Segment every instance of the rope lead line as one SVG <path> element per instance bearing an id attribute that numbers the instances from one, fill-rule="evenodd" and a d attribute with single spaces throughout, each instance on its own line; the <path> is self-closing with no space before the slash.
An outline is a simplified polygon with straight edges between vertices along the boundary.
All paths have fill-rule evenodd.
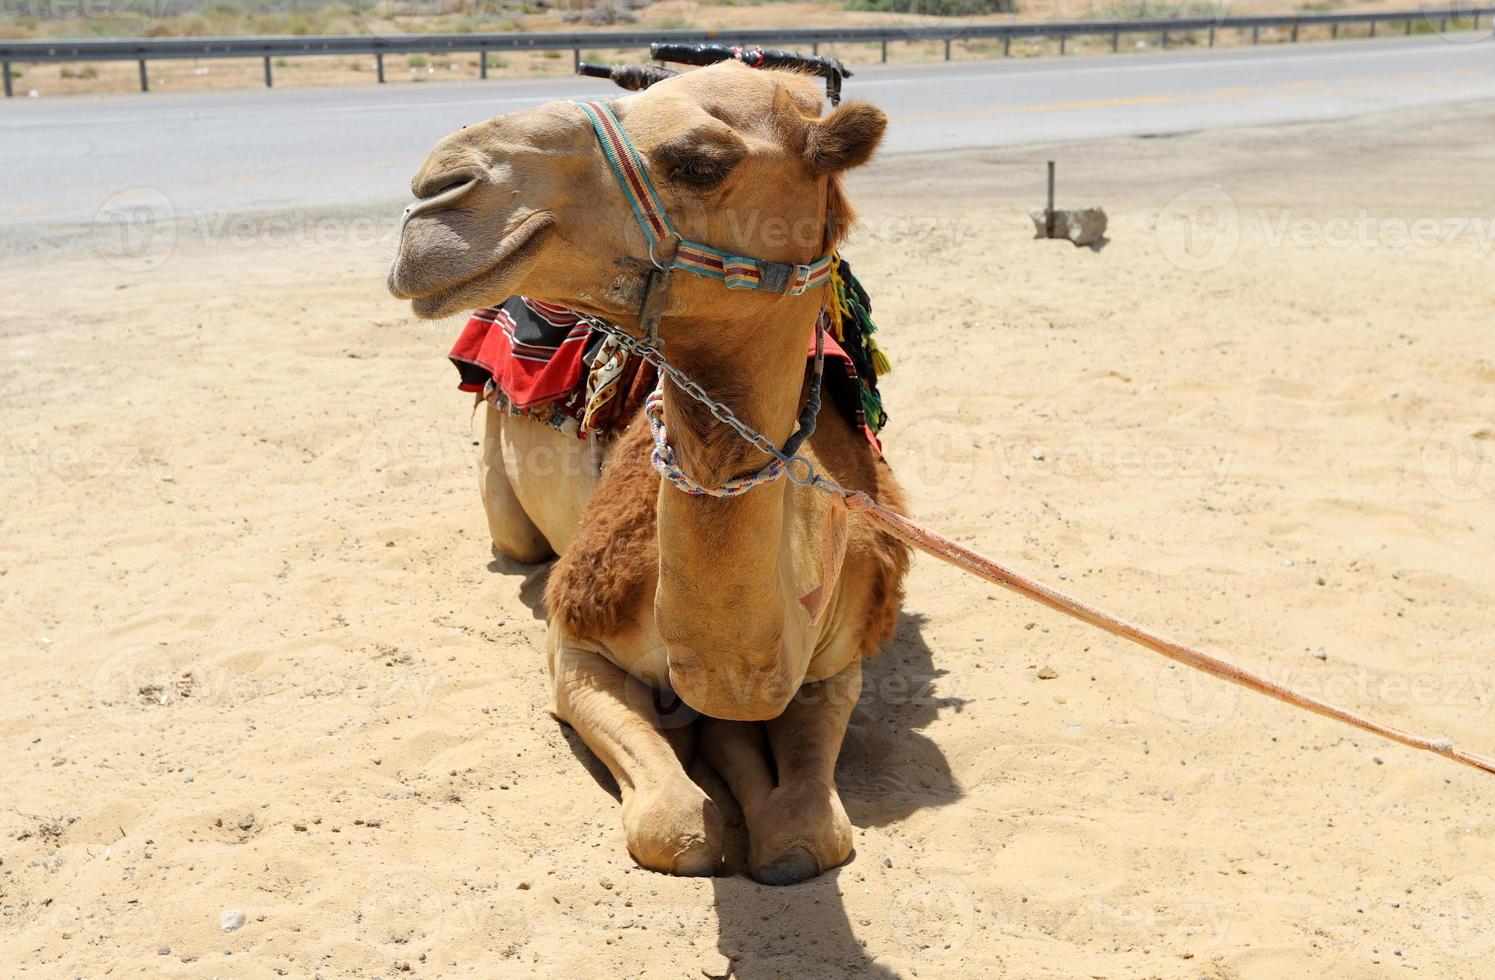
<path id="1" fill-rule="evenodd" d="M 1178 643 L 1065 594 L 930 531 L 879 504 L 863 492 L 849 490 L 817 472 L 809 460 L 800 455 L 788 456 L 761 434 L 738 419 L 727 406 L 711 398 L 694 381 L 668 362 L 658 348 L 640 341 L 616 325 L 592 316 L 583 317 L 589 324 L 655 366 L 686 393 L 710 409 L 713 416 L 779 463 L 792 481 L 825 492 L 912 547 L 999 586 L 1107 632 L 1157 652 L 1171 660 L 1292 705 L 1419 750 L 1430 752 L 1495 775 L 1495 760 L 1456 749 L 1448 739 L 1428 739 L 1322 701 L 1213 656 Z M 655 453 L 653 463 L 668 479 L 659 451 Z M 804 479 L 799 479 L 794 464 L 803 464 Z"/>
<path id="2" fill-rule="evenodd" d="M 1169 659 L 1284 702 L 1419 750 L 1431 752 L 1495 775 L 1495 760 L 1459 750 L 1447 739 L 1429 739 L 1384 724 L 1297 691 L 1221 659 L 1183 645 L 1056 590 L 940 536 L 879 505 L 864 493 L 837 488 L 848 509 L 862 514 L 905 543 L 965 571 L 1102 630 L 1148 648 Z"/>

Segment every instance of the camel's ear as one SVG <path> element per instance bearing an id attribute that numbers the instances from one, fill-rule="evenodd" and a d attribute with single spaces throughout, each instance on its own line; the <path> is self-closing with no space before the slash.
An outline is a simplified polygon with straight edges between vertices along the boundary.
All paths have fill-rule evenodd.
<path id="1" fill-rule="evenodd" d="M 887 124 L 887 118 L 881 110 L 869 103 L 849 103 L 834 110 L 829 116 L 812 121 L 806 145 L 806 159 L 812 170 L 821 174 L 832 174 L 867 163 L 879 144 Z"/>

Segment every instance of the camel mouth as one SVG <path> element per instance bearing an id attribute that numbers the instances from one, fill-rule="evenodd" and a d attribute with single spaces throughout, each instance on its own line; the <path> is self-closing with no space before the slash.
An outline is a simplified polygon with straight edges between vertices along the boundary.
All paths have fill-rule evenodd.
<path id="1" fill-rule="evenodd" d="M 537 212 L 527 218 L 515 229 L 503 238 L 494 249 L 490 260 L 477 271 L 452 282 L 432 288 L 411 289 L 404 285 L 401 267 L 403 256 L 397 258 L 389 273 L 389 289 L 396 298 L 408 299 L 416 316 L 422 319 L 438 319 L 460 312 L 492 304 L 513 293 L 512 285 L 518 281 L 527 267 L 538 254 L 554 226 L 554 216 L 547 212 Z"/>

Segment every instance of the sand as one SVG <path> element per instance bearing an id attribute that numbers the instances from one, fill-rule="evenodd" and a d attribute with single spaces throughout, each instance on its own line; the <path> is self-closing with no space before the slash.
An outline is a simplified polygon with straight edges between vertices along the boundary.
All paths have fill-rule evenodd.
<path id="1" fill-rule="evenodd" d="M 771 890 L 742 877 L 677 880 L 632 868 L 606 778 L 578 742 L 544 713 L 542 571 L 492 560 L 475 487 L 474 430 L 444 352 L 458 325 L 415 323 L 381 286 L 399 187 L 377 219 L 336 217 L 315 236 L 265 221 L 232 240 L 158 236 L 130 255 L 85 250 L 7 266 L 0 309 L 0 678 L 0 962 L 13 977 L 701 976 L 1136 977 L 1478 977 L 1495 954 L 1495 834 L 1489 777 L 1217 684 L 927 560 L 916 561 L 897 639 L 873 662 L 838 775 L 857 838 L 852 862 L 802 886 Z M 931 526 L 1114 610 L 1358 709 L 1493 753 L 1495 370 L 1490 348 L 1492 107 L 1472 106 L 1330 124 L 883 161 L 852 182 L 866 221 L 846 252 L 872 290 L 889 353 L 887 453 Z M 1047 157 L 1059 159 L 1061 202 L 1105 204 L 1112 242 L 1099 252 L 1029 239 Z"/>

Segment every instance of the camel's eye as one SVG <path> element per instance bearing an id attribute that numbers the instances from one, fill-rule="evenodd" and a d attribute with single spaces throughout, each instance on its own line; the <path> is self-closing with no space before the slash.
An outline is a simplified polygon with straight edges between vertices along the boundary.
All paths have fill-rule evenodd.
<path id="1" fill-rule="evenodd" d="M 722 161 L 708 157 L 697 156 L 683 161 L 675 166 L 671 175 L 674 180 L 700 187 L 714 186 L 724 180 L 731 168 Z"/>
<path id="2" fill-rule="evenodd" d="M 656 163 L 674 183 L 701 190 L 708 190 L 720 185 L 747 154 L 747 146 L 730 131 L 720 135 L 712 131 L 693 131 L 655 149 L 651 155 Z"/>

